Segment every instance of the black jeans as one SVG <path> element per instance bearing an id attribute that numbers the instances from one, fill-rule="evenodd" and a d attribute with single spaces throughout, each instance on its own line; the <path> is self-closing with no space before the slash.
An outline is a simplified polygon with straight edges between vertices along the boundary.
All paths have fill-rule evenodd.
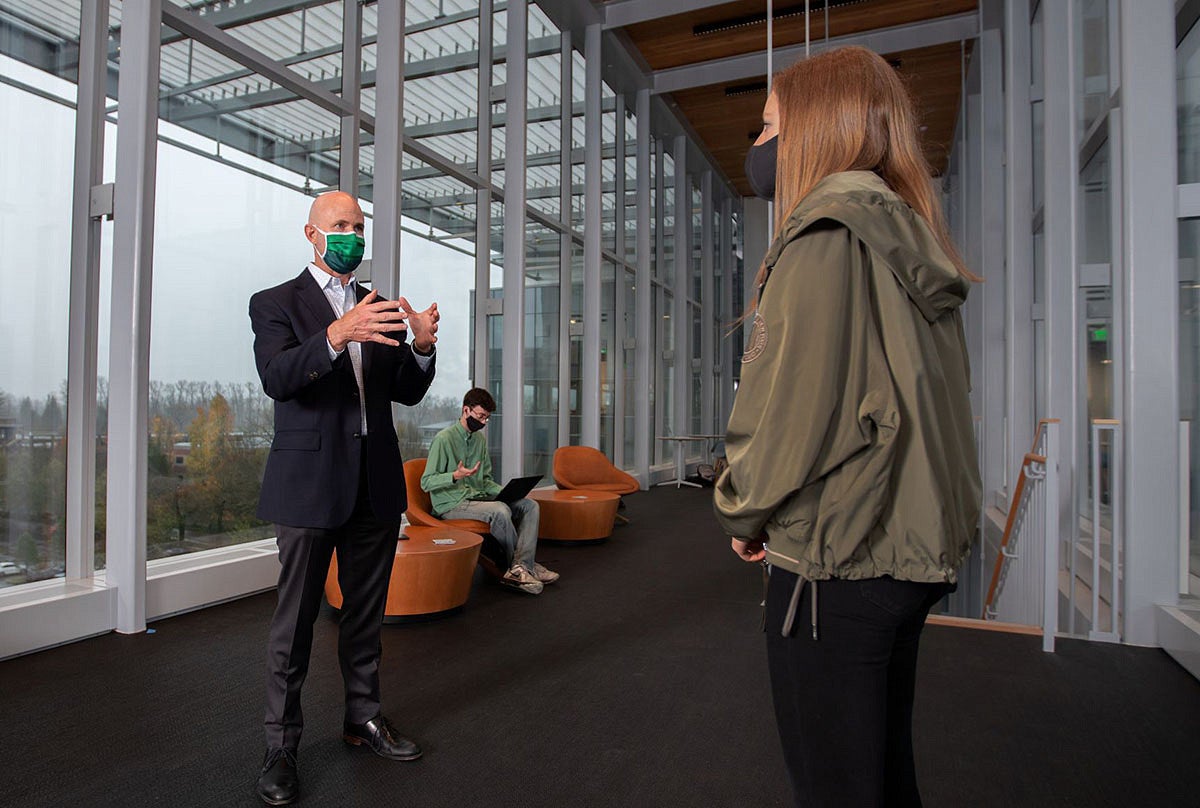
<path id="1" fill-rule="evenodd" d="M 773 567 L 768 589 L 766 619 L 768 659 L 778 730 L 797 805 L 807 808 L 866 808 L 921 805 L 915 774 L 911 726 L 919 639 L 929 608 L 951 589 L 947 584 L 900 581 L 887 577 L 855 581 L 835 580 L 817 582 L 817 639 L 812 638 L 812 582 L 803 584 L 790 637 L 780 635 L 798 576 Z"/>

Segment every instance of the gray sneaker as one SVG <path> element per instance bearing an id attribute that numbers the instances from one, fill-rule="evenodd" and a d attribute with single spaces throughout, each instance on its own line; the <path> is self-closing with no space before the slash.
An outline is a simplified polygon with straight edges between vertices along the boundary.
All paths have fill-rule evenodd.
<path id="1" fill-rule="evenodd" d="M 544 584 L 536 578 L 533 574 L 522 566 L 518 564 L 511 567 L 499 581 L 505 585 L 533 595 L 541 594 Z"/>
<path id="2" fill-rule="evenodd" d="M 544 584 L 552 584 L 560 578 L 559 573 L 550 570 L 540 564 L 535 562 L 533 566 L 532 574 L 536 579 Z"/>

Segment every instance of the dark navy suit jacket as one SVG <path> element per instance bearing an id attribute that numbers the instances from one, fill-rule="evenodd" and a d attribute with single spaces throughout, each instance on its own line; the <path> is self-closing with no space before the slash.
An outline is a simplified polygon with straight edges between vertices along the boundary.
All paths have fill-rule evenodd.
<path id="1" fill-rule="evenodd" d="M 307 268 L 294 279 L 251 296 L 249 307 L 257 368 L 265 393 L 275 401 L 275 433 L 263 480 L 257 514 L 260 519 L 294 527 L 335 528 L 347 523 L 356 503 L 363 450 L 367 452 L 366 465 L 371 503 L 378 522 L 399 525 L 407 504 L 401 457 L 392 418 L 391 401 L 413 406 L 421 400 L 434 378 L 434 364 L 422 372 L 402 331 L 387 335 L 402 343 L 397 347 L 368 342 L 361 344 L 368 438 L 362 439 L 359 394 L 348 349 L 331 362 L 326 340 L 326 329 L 336 318 L 329 302 Z M 368 293 L 358 286 L 359 300 Z"/>

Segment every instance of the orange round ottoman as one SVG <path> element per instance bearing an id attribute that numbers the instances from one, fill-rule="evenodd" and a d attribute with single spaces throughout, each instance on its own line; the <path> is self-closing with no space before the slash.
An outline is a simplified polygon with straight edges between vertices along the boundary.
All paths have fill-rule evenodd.
<path id="1" fill-rule="evenodd" d="M 410 526 L 403 530 L 409 539 L 398 541 L 385 608 L 384 622 L 399 622 L 408 618 L 433 616 L 459 610 L 469 597 L 474 572 L 483 539 L 477 534 L 453 528 Z M 325 583 L 325 595 L 332 608 L 339 609 L 343 601 L 337 578 L 337 560 L 335 552 Z"/>
<path id="2" fill-rule="evenodd" d="M 538 502 L 540 511 L 539 538 L 563 541 L 594 541 L 604 539 L 611 535 L 620 499 L 617 494 L 571 489 L 539 489 L 531 492 L 528 497 Z"/>

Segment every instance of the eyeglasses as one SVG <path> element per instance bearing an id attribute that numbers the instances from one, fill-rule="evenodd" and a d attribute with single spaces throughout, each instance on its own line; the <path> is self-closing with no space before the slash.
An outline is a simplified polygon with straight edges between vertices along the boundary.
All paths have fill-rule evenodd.
<path id="1" fill-rule="evenodd" d="M 481 408 L 477 408 L 474 410 L 468 410 L 468 413 L 477 420 L 484 423 L 488 421 L 491 414 Z"/>

